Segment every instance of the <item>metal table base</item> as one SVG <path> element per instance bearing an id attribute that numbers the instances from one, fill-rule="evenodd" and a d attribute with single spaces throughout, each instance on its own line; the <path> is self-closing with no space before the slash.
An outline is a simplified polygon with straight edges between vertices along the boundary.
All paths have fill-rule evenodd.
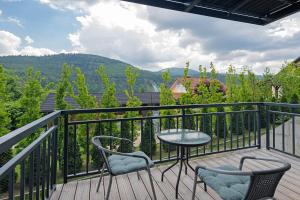
<path id="1" fill-rule="evenodd" d="M 194 169 L 189 163 L 189 158 L 188 160 L 189 154 L 189 147 L 181 146 L 177 146 L 177 161 L 162 172 L 161 179 L 162 183 L 163 182 L 164 174 L 169 170 L 179 163 L 180 163 L 179 167 L 179 171 L 176 184 L 176 199 L 178 199 L 178 191 L 181 174 L 182 168 L 184 163 L 185 167 L 185 173 L 187 176 L 187 171 L 188 167 L 194 171 Z M 179 154 L 179 150 L 180 148 L 180 152 Z"/>

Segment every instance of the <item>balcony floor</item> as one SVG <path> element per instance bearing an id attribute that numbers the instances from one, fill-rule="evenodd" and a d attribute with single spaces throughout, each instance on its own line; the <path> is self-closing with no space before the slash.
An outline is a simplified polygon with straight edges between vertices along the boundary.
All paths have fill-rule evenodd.
<path id="1" fill-rule="evenodd" d="M 300 159 L 295 158 L 272 150 L 269 151 L 264 149 L 250 149 L 246 150 L 243 150 L 201 157 L 190 161 L 191 165 L 195 166 L 199 164 L 212 167 L 224 164 L 230 164 L 238 166 L 240 158 L 245 155 L 250 156 L 274 158 L 289 161 L 292 165 L 292 169 L 287 172 L 282 179 L 276 191 L 275 198 L 283 200 L 296 200 L 300 199 Z M 104 187 L 101 183 L 100 191 L 96 193 L 97 182 L 100 178 L 95 178 L 83 180 L 73 181 L 63 185 L 58 185 L 56 191 L 52 196 L 51 200 L 71 200 L 75 199 L 82 200 L 100 200 L 104 199 L 104 195 L 108 184 L 108 177 L 104 177 Z M 117 176 L 113 181 L 110 199 L 119 200 L 150 199 L 151 189 L 146 172 L 141 172 L 141 180 L 138 180 L 136 173 L 121 176 Z M 164 182 L 160 181 L 161 172 L 168 166 L 161 164 L 151 170 L 153 177 L 157 196 L 159 200 L 175 200 L 175 189 L 177 175 L 179 166 L 173 168 L 165 174 Z M 179 191 L 179 199 L 190 200 L 192 195 L 193 175 L 192 171 L 188 169 L 188 175 L 182 173 Z M 203 184 L 198 184 L 196 196 L 198 200 L 215 200 L 220 199 L 216 193 L 209 188 L 207 194 L 203 189 Z M 271 163 L 249 161 L 245 163 L 245 170 L 264 169 L 272 167 L 275 163 L 269 164 Z"/>

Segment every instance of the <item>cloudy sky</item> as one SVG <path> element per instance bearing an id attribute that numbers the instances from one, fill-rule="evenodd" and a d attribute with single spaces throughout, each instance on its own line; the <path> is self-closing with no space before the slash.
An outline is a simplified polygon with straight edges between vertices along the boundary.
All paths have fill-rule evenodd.
<path id="1" fill-rule="evenodd" d="M 183 67 L 188 60 L 192 68 L 197 69 L 199 64 L 208 65 L 211 61 L 215 63 L 220 72 L 224 72 L 230 63 L 238 67 L 247 65 L 260 75 L 266 67 L 270 67 L 273 72 L 277 72 L 285 61 L 291 61 L 300 56 L 300 13 L 291 16 L 266 26 L 261 26 L 246 24 L 190 14 L 122 2 L 118 0 L 0 0 L 0 55 L 43 55 L 73 52 L 94 54 L 122 60 L 145 69 L 154 70 L 171 67 Z"/>

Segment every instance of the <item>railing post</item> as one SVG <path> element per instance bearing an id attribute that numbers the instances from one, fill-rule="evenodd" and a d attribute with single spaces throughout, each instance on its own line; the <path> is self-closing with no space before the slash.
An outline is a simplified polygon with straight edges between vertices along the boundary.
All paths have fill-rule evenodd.
<path id="1" fill-rule="evenodd" d="M 260 150 L 261 146 L 261 127 L 262 113 L 262 109 L 261 104 L 258 104 L 258 147 Z"/>
<path id="2" fill-rule="evenodd" d="M 269 108 L 270 107 L 266 106 L 266 147 L 269 151 L 270 147 L 270 115 Z"/>
<path id="3" fill-rule="evenodd" d="M 185 129 L 185 110 L 186 109 L 182 108 L 182 129 Z"/>
<path id="4" fill-rule="evenodd" d="M 68 115 L 66 112 L 64 115 L 64 149 L 63 147 L 64 151 L 63 153 L 64 157 L 63 160 L 64 166 L 63 164 L 64 168 L 64 174 L 63 172 L 64 179 L 64 183 L 67 183 L 68 179 Z"/>
<path id="5" fill-rule="evenodd" d="M 57 118 L 54 120 L 54 124 L 57 128 L 53 134 L 53 138 L 52 136 L 53 142 L 53 155 L 54 153 L 53 158 L 54 158 L 53 161 L 53 184 L 56 185 L 57 168 L 57 163 L 58 157 L 57 159 L 58 153 L 58 135 L 59 127 L 58 129 L 59 123 L 59 118 Z"/>

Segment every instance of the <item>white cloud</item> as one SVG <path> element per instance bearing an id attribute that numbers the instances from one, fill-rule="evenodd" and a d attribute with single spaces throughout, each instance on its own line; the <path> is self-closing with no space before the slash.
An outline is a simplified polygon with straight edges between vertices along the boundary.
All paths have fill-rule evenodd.
<path id="1" fill-rule="evenodd" d="M 2 11 L 1 9 L 0 11 L 0 16 L 1 16 L 3 12 Z"/>
<path id="2" fill-rule="evenodd" d="M 67 10 L 71 10 L 77 12 L 82 12 L 86 10 L 89 6 L 97 2 L 99 0 L 71 0 L 73 1 L 67 0 L 39 0 L 40 3 L 43 4 L 47 5 L 54 9 L 63 11 Z M 103 1 L 108 1 L 106 0 L 100 0 Z"/>
<path id="3" fill-rule="evenodd" d="M 300 32 L 300 17 L 298 20 L 295 18 L 289 18 L 281 21 L 275 25 L 270 28 L 267 32 L 268 32 L 270 36 L 282 38 L 290 38 L 294 36 L 296 34 Z"/>
<path id="4" fill-rule="evenodd" d="M 27 36 L 23 39 L 28 43 L 26 44 L 30 44 L 29 45 L 33 43 L 34 41 L 30 36 Z"/>
<path id="5" fill-rule="evenodd" d="M 15 17 L 8 17 L 7 20 L 8 22 L 13 23 L 22 28 L 23 26 L 23 25 L 19 19 Z"/>
<path id="6" fill-rule="evenodd" d="M 6 31 L 0 30 L 0 39 L 1 37 L 0 44 L 0 55 L 33 55 L 38 56 L 54 54 L 57 53 L 47 48 L 37 48 L 29 45 L 27 46 L 22 46 L 22 42 L 21 38 L 11 33 Z"/>

